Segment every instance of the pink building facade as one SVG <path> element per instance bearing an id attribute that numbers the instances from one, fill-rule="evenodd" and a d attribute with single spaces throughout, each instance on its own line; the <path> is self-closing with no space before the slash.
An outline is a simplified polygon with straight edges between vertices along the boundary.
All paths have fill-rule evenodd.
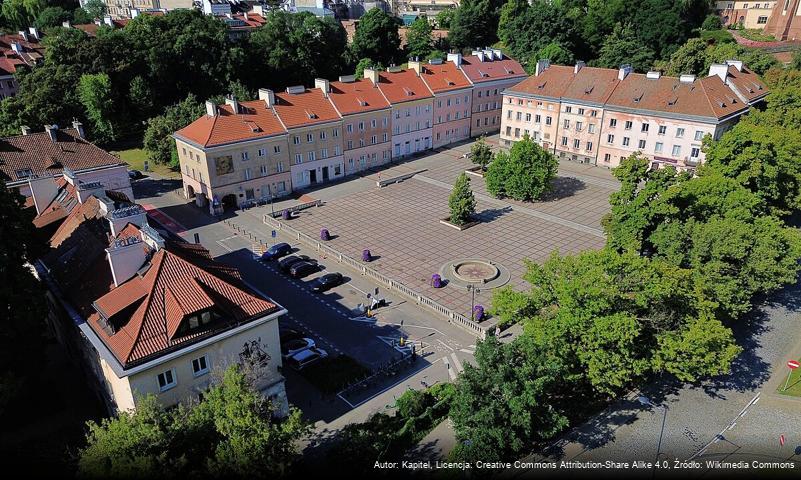
<path id="1" fill-rule="evenodd" d="M 434 95 L 433 104 L 433 147 L 438 148 L 453 143 L 463 141 L 470 138 L 470 121 L 471 115 L 472 85 L 462 71 L 453 62 L 444 62 L 440 59 L 435 59 L 426 64 L 418 62 L 409 62 L 409 67 L 421 73 L 421 77 Z"/>

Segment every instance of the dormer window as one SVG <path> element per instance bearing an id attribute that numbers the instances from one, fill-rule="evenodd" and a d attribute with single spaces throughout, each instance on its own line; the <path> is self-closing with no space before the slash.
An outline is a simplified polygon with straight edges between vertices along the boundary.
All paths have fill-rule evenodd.
<path id="1" fill-rule="evenodd" d="M 210 310 L 199 312 L 186 316 L 182 325 L 178 330 L 178 334 L 181 335 L 189 333 L 202 327 L 209 324 L 213 320 L 220 317 L 217 313 Z"/>

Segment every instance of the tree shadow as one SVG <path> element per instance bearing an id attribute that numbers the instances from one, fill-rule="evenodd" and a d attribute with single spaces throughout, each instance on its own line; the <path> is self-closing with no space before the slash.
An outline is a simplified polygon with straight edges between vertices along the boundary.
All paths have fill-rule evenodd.
<path id="1" fill-rule="evenodd" d="M 131 183 L 135 198 L 139 198 L 158 197 L 168 193 L 173 192 L 182 187 L 182 184 L 181 180 L 175 179 L 156 179 L 150 176 L 146 176 Z"/>
<path id="2" fill-rule="evenodd" d="M 542 198 L 542 202 L 555 201 L 569 197 L 586 188 L 586 184 L 582 181 L 572 177 L 558 176 L 551 181 L 551 190 Z"/>
<path id="3" fill-rule="evenodd" d="M 492 209 L 487 209 L 475 214 L 475 218 L 479 220 L 483 223 L 488 223 L 498 219 L 507 214 L 512 213 L 513 209 L 509 206 L 505 206 L 507 207 Z"/>

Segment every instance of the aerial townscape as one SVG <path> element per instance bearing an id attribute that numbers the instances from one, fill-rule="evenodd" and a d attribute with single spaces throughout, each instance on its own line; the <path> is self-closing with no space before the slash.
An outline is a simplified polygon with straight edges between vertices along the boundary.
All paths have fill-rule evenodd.
<path id="1" fill-rule="evenodd" d="M 738 1 L 662 0 L 0 0 L 0 457 L 13 478 L 290 478 L 340 474 L 361 478 L 801 478 L 801 0 Z"/>

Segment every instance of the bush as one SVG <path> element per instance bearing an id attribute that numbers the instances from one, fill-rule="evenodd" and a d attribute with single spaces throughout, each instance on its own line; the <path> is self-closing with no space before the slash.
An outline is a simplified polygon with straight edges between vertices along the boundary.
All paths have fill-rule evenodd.
<path id="1" fill-rule="evenodd" d="M 719 16 L 713 14 L 709 14 L 705 19 L 701 26 L 702 30 L 708 30 L 706 31 L 714 30 L 718 30 L 722 29 L 723 25 L 721 20 Z"/>
<path id="2" fill-rule="evenodd" d="M 463 171 L 457 179 L 454 185 L 453 190 L 449 198 L 450 222 L 456 225 L 463 225 L 471 221 L 472 217 L 475 212 L 476 200 L 470 188 L 467 176 Z"/>
<path id="3" fill-rule="evenodd" d="M 551 181 L 555 177 L 558 167 L 558 161 L 551 153 L 547 152 L 525 135 L 522 140 L 515 143 L 508 154 L 500 153 L 490 165 L 486 176 L 488 192 L 497 197 L 507 196 L 517 200 L 528 201 L 541 199 L 551 188 Z"/>
<path id="4" fill-rule="evenodd" d="M 491 147 L 486 144 L 485 137 L 481 136 L 471 147 L 470 158 L 473 164 L 481 167 L 482 171 L 486 171 L 487 167 L 491 161 L 493 155 Z"/>

